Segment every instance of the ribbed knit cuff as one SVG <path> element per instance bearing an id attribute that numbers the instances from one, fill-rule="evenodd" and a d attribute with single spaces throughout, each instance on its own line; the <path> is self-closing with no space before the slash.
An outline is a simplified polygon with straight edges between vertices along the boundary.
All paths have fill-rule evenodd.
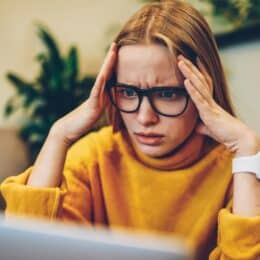
<path id="1" fill-rule="evenodd" d="M 232 259 L 237 259 L 252 260 L 260 259 L 260 216 L 252 217 L 246 217 L 233 214 L 227 209 L 222 209 L 219 213 L 218 222 L 219 226 L 218 231 L 218 243 L 220 247 L 223 254 Z"/>
<path id="2" fill-rule="evenodd" d="M 65 193 L 60 188 L 56 188 L 34 187 L 26 185 L 29 174 L 30 174 L 31 168 L 30 168 L 25 172 L 19 176 L 11 177 L 7 178 L 1 185 L 1 192 L 4 199 L 6 203 L 6 207 L 5 212 L 7 217 L 8 215 L 21 216 L 26 216 L 41 218 L 53 219 L 57 214 L 61 201 L 62 197 Z"/>

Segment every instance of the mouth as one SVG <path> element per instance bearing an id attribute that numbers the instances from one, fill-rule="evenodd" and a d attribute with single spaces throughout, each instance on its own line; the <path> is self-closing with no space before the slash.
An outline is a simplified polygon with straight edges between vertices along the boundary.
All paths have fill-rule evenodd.
<path id="1" fill-rule="evenodd" d="M 137 142 L 142 144 L 154 146 L 159 145 L 161 144 L 163 139 L 164 135 L 162 135 L 155 133 L 134 133 L 135 137 L 137 141 Z"/>

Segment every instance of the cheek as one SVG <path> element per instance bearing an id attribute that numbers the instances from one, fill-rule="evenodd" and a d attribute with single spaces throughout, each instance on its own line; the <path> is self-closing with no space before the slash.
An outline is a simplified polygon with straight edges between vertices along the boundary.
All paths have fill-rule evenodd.
<path id="1" fill-rule="evenodd" d="M 133 126 L 135 120 L 134 113 L 124 113 L 120 112 L 120 115 L 127 129 L 129 129 L 130 126 Z"/>
<path id="2" fill-rule="evenodd" d="M 179 117 L 173 118 L 162 118 L 161 122 L 165 129 L 168 133 L 169 136 L 176 137 L 176 136 L 180 137 L 184 137 L 188 135 L 194 127 L 197 122 L 198 118 L 198 113 L 196 108 L 194 104 L 190 104 L 185 113 Z"/>
<path id="3" fill-rule="evenodd" d="M 189 106 L 187 110 L 187 115 L 185 117 L 185 122 L 186 120 L 188 125 L 189 123 L 189 125 L 194 126 L 194 125 L 197 121 L 199 117 L 198 111 L 194 103 L 190 101 Z"/>

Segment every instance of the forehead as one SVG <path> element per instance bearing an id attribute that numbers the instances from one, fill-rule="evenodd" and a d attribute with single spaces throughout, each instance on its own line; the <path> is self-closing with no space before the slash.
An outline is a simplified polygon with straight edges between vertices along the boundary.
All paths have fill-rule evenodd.
<path id="1" fill-rule="evenodd" d="M 180 83 L 183 79 L 181 74 L 177 67 L 176 58 L 173 54 L 171 54 L 167 47 L 160 44 L 138 44 L 134 45 L 130 45 L 124 46 L 119 49 L 117 65 L 116 69 L 117 73 L 118 81 L 126 81 L 130 83 L 137 83 L 140 85 L 147 85 L 151 84 L 156 85 L 162 83 L 176 84 Z"/>

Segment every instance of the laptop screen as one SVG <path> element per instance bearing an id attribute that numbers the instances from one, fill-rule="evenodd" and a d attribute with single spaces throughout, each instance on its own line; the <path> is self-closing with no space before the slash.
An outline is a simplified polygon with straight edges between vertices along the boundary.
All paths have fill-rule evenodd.
<path id="1" fill-rule="evenodd" d="M 112 260 L 187 260 L 192 259 L 191 252 L 183 242 L 174 238 L 158 235 L 153 235 L 139 232 L 137 233 L 115 229 L 108 229 L 97 227 L 87 227 L 79 225 L 73 225 L 57 223 L 49 223 L 37 220 L 16 218 L 12 218 L 7 220 L 2 216 L 0 220 L 0 235 L 1 239 L 0 248 L 1 259 L 6 260 L 41 260 L 45 259 L 66 260 L 97 260 L 101 259 Z"/>

